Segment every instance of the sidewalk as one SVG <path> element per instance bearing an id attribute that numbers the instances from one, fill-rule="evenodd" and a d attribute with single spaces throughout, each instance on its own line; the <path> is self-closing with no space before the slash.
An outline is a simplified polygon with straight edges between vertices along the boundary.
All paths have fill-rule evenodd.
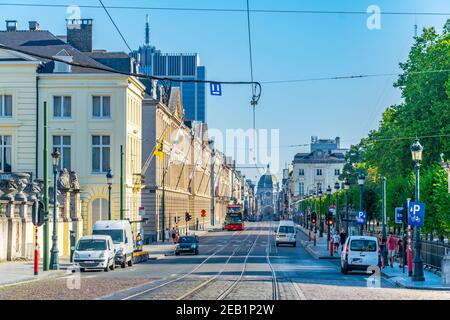
<path id="1" fill-rule="evenodd" d="M 317 237 L 316 246 L 314 246 L 313 241 L 314 233 L 315 232 L 311 231 L 311 241 L 305 240 L 301 240 L 302 245 L 308 253 L 309 253 L 316 259 L 340 259 L 340 252 L 336 253 L 332 256 L 330 256 L 329 246 L 327 248 L 327 235 L 325 231 L 322 238 L 319 237 L 319 231 L 316 235 Z M 298 230 L 308 236 L 308 230 L 302 226 L 297 224 L 296 226 Z"/>
<path id="2" fill-rule="evenodd" d="M 424 269 L 424 273 L 425 281 L 421 282 L 416 282 L 412 281 L 412 277 L 408 277 L 408 269 L 406 265 L 405 269 L 405 273 L 402 272 L 403 269 L 399 267 L 399 263 L 394 263 L 394 266 L 392 268 L 389 266 L 381 270 L 382 274 L 387 277 L 390 282 L 394 283 L 399 286 L 410 289 L 440 290 L 450 290 L 450 286 L 443 286 L 441 277 L 435 273 L 425 270 Z"/>
<path id="3" fill-rule="evenodd" d="M 11 285 L 19 284 L 20 283 L 34 281 L 59 277 L 67 274 L 67 270 L 70 265 L 69 259 L 60 258 L 60 270 L 42 271 L 42 261 L 39 262 L 39 271 L 37 276 L 34 275 L 34 265 L 33 261 L 24 261 L 4 262 L 0 263 L 0 287 Z"/>

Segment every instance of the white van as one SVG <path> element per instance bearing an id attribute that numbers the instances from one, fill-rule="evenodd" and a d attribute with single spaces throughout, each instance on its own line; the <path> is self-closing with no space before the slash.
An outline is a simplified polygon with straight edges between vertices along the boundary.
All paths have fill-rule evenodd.
<path id="1" fill-rule="evenodd" d="M 289 244 L 293 246 L 294 247 L 296 247 L 296 235 L 297 237 L 296 229 L 295 225 L 293 221 L 289 221 L 283 220 L 281 221 L 280 221 L 279 225 L 276 231 L 276 246 L 279 246 L 279 244 Z"/>
<path id="2" fill-rule="evenodd" d="M 349 236 L 344 245 L 341 255 L 341 272 L 345 274 L 352 270 L 361 270 L 368 271 L 369 266 L 378 266 L 378 262 L 379 256 L 378 254 L 379 250 L 378 241 L 376 237 L 363 236 Z"/>
<path id="3" fill-rule="evenodd" d="M 107 235 L 111 236 L 113 242 L 116 250 L 115 259 L 115 263 L 119 265 L 124 269 L 128 263 L 128 266 L 132 266 L 133 262 L 134 242 L 130 222 L 127 220 L 106 220 L 102 221 L 98 221 L 94 224 L 93 229 L 93 235 Z"/>
<path id="4" fill-rule="evenodd" d="M 74 255 L 74 266 L 79 267 L 82 273 L 86 269 L 102 269 L 106 272 L 115 268 L 115 251 L 113 242 L 110 236 L 104 235 L 93 235 L 91 236 L 84 236 L 79 239 L 75 248 Z"/>

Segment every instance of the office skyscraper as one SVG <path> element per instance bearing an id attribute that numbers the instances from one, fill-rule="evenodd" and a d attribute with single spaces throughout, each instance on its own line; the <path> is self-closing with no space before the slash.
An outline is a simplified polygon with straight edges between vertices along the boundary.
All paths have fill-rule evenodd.
<path id="1" fill-rule="evenodd" d="M 206 80 L 206 71 L 205 67 L 200 65 L 200 59 L 198 53 L 163 53 L 154 46 L 150 45 L 150 31 L 148 15 L 145 30 L 145 44 L 129 54 L 136 59 L 139 64 L 140 72 L 149 75 L 164 77 L 169 77 L 175 79 L 198 80 Z M 181 87 L 183 105 L 185 112 L 186 120 L 192 120 L 206 122 L 206 83 L 193 83 L 179 82 L 173 81 L 172 86 Z"/>

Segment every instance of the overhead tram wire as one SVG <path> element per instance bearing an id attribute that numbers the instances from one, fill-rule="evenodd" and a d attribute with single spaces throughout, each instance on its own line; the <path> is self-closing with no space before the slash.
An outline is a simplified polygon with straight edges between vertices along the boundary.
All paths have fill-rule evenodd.
<path id="1" fill-rule="evenodd" d="M 104 5 L 102 1 L 103 0 L 99 0 L 100 3 L 103 8 L 114 26 L 125 44 L 129 50 L 129 52 L 133 51 L 127 42 L 125 38 L 120 30 L 112 17 L 107 9 Z"/>
<path id="2" fill-rule="evenodd" d="M 187 83 L 216 83 L 228 85 L 255 85 L 259 90 L 258 94 L 261 95 L 261 83 L 256 81 L 255 82 L 243 81 L 225 81 L 209 80 L 187 79 L 174 79 L 167 77 L 154 76 L 138 73 L 122 71 L 105 67 L 96 66 L 66 61 L 55 57 L 28 51 L 12 47 L 6 45 L 0 44 L 0 49 L 4 49 L 47 60 L 52 61 L 60 62 L 66 64 L 77 67 L 107 72 L 115 74 L 119 74 L 123 75 L 132 76 L 138 78 L 153 80 L 166 81 L 172 82 L 173 81 Z"/>
<path id="3" fill-rule="evenodd" d="M 222 8 L 209 8 L 177 7 L 162 7 L 140 6 L 104 6 L 108 9 L 127 10 L 148 10 L 171 11 L 188 11 L 221 12 L 229 12 L 233 13 L 246 12 L 246 9 Z M 302 10 L 262 9 L 251 9 L 250 12 L 255 13 L 295 14 L 310 14 L 331 15 L 329 14 L 340 15 L 344 14 L 351 15 L 364 15 L 366 16 L 370 14 L 365 11 L 357 11 L 315 10 Z M 450 16 L 450 12 L 414 12 L 404 11 L 406 12 L 398 11 L 382 11 L 383 15 L 400 15 L 407 16 L 405 15 L 424 16 Z M 15 3 L 5 2 L 0 4 L 0 6 L 32 7 L 68 8 L 69 4 L 64 4 L 60 3 L 56 4 L 44 4 L 22 3 Z M 102 6 L 96 5 L 76 5 L 81 8 L 102 9 Z"/>

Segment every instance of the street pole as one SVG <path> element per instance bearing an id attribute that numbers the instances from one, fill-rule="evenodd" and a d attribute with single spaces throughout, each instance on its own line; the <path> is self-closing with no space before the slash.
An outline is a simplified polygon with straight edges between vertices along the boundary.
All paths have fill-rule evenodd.
<path id="1" fill-rule="evenodd" d="M 345 192 L 345 196 L 346 210 L 346 235 L 348 238 L 349 234 L 349 218 L 348 201 L 348 191 L 346 188 Z"/>
<path id="2" fill-rule="evenodd" d="M 421 238 L 420 227 L 416 227 L 416 234 L 415 238 L 416 240 L 415 244 L 414 265 L 414 271 L 412 281 L 425 281 L 423 266 L 423 261 L 421 255 Z M 420 201 L 419 192 L 419 171 L 420 165 L 419 160 L 416 160 L 415 169 L 416 180 L 415 191 L 415 201 L 418 202 Z"/>
<path id="3" fill-rule="evenodd" d="M 124 158 L 123 145 L 121 145 L 120 148 L 120 220 L 124 220 L 124 187 L 123 189 L 124 181 L 123 162 Z"/>
<path id="4" fill-rule="evenodd" d="M 362 213 L 363 209 L 363 185 L 360 185 L 360 210 Z M 360 235 L 363 236 L 363 224 L 361 224 L 360 229 Z M 367 220 L 367 217 L 366 218 Z"/>
<path id="5" fill-rule="evenodd" d="M 386 177 L 383 177 L 382 180 L 382 248 L 383 264 L 383 268 L 387 262 L 388 264 L 388 255 L 386 243 L 387 242 L 386 225 Z"/>
<path id="6" fill-rule="evenodd" d="M 111 201 L 111 196 L 112 188 L 111 184 L 108 184 L 108 219 L 111 220 L 112 220 Z"/>
<path id="7" fill-rule="evenodd" d="M 52 154 L 53 162 L 53 173 L 54 177 L 53 190 L 53 227 L 52 244 L 50 264 L 50 270 L 59 270 L 59 264 L 58 253 L 59 255 L 57 240 L 57 211 L 58 207 L 57 202 L 57 176 L 58 170 L 59 152 L 57 148 Z"/>
<path id="8" fill-rule="evenodd" d="M 161 200 L 162 204 L 161 225 L 161 236 L 162 242 L 165 242 L 165 182 L 166 170 L 163 170 L 162 185 L 162 196 Z"/>
<path id="9" fill-rule="evenodd" d="M 35 201 L 34 211 L 33 213 L 35 217 L 35 223 L 36 221 L 35 228 L 35 243 L 34 262 L 34 275 L 38 275 L 39 268 L 38 263 L 39 259 L 39 255 L 38 236 L 38 219 L 39 203 L 37 199 Z"/>
<path id="10" fill-rule="evenodd" d="M 211 141 L 212 149 L 211 158 L 211 170 L 210 168 L 211 174 L 211 180 L 210 178 L 211 189 L 210 196 L 211 194 L 210 213 L 210 222 L 211 226 L 215 226 L 215 177 L 214 166 L 215 162 L 215 158 L 214 141 Z"/>
<path id="11" fill-rule="evenodd" d="M 43 256 L 43 270 L 48 272 L 49 268 L 49 206 L 48 183 L 48 130 L 47 107 L 47 103 L 48 102 L 44 101 L 44 107 L 43 114 L 44 118 L 43 123 L 43 135 L 44 133 L 43 142 L 43 169 L 44 191 L 43 197 L 44 205 L 44 217 L 45 225 L 44 223 Z"/>
<path id="12" fill-rule="evenodd" d="M 324 227 L 324 222 L 322 212 L 322 197 L 320 194 L 319 199 L 319 210 L 320 228 L 319 237 L 321 238 L 323 237 Z"/>

